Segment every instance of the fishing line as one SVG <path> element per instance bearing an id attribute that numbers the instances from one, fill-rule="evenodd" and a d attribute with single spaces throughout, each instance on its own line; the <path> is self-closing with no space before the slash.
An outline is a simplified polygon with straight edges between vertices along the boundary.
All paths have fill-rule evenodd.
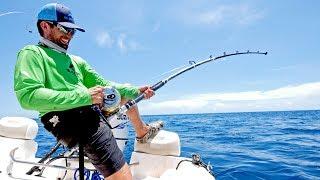
<path id="1" fill-rule="evenodd" d="M 172 73 L 186 67 L 188 65 L 182 65 L 182 66 L 174 68 L 159 75 L 152 78 L 151 79 L 150 81 L 152 81 L 156 79 L 158 79 L 170 73 Z"/>
<path id="2" fill-rule="evenodd" d="M 28 14 L 30 13 L 26 13 L 21 11 L 11 11 L 7 12 L 0 14 L 0 17 L 5 16 L 16 14 Z M 34 24 L 32 20 L 32 23 L 28 23 L 25 27 L 25 29 L 27 32 L 32 34 L 33 33 L 33 29 L 29 26 L 32 26 L 29 24 Z"/>
<path id="3" fill-rule="evenodd" d="M 2 16 L 4 16 L 12 14 L 20 14 L 25 12 L 15 11 L 11 11 L 9 12 L 8 12 L 0 14 L 0 18 Z"/>

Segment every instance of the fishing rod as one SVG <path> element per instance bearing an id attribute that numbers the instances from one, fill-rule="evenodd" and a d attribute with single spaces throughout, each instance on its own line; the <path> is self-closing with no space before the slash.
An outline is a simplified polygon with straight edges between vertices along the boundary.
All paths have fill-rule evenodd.
<path id="1" fill-rule="evenodd" d="M 248 54 L 254 54 L 267 55 L 267 52 L 251 51 L 247 50 L 249 51 L 241 52 L 236 51 L 235 53 L 230 53 L 228 54 L 224 52 L 224 54 L 220 56 L 214 57 L 210 56 L 209 58 L 199 62 L 192 61 L 188 61 L 190 65 L 186 67 L 164 79 L 154 84 L 151 88 L 154 91 L 156 91 L 162 87 L 171 80 L 180 75 L 188 71 L 206 63 L 227 57 L 232 56 Z M 118 112 L 106 118 L 103 115 L 103 114 L 100 109 L 96 108 L 95 109 L 111 128 L 114 128 L 120 125 L 119 121 L 115 121 L 119 116 L 119 115 L 123 114 L 139 102 L 144 99 L 144 93 L 141 93 L 138 97 L 133 100 L 130 100 L 119 108 Z"/>

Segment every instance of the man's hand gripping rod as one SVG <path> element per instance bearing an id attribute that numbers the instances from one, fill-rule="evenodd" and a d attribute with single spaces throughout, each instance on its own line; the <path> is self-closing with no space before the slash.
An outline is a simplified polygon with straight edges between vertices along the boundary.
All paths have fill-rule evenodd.
<path id="1" fill-rule="evenodd" d="M 248 51 L 244 52 L 240 52 L 236 51 L 238 52 L 228 54 L 224 53 L 223 55 L 215 57 L 210 56 L 208 59 L 201 61 L 197 63 L 193 61 L 190 61 L 190 66 L 187 67 L 164 79 L 158 82 L 151 87 L 152 91 L 156 91 L 166 84 L 167 82 L 184 73 L 196 67 L 209 62 L 213 61 L 230 56 L 240 55 L 245 54 L 260 54 L 267 55 L 267 52 L 258 52 L 260 51 L 254 52 Z M 118 112 L 106 118 L 103 115 L 100 109 L 99 108 L 99 112 L 98 112 L 103 119 L 103 120 L 107 122 L 111 128 L 115 128 L 119 125 L 119 121 L 113 121 L 119 117 L 119 115 L 123 114 L 139 102 L 144 99 L 144 93 L 143 93 L 133 100 L 130 100 L 126 103 L 120 107 Z"/>

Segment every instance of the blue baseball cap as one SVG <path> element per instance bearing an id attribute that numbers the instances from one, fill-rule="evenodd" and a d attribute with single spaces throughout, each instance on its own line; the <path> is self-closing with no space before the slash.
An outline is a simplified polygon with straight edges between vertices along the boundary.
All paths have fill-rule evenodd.
<path id="1" fill-rule="evenodd" d="M 71 13 L 70 9 L 64 5 L 57 3 L 49 3 L 42 7 L 40 11 L 37 16 L 38 20 L 42 20 L 47 21 L 56 22 L 61 25 L 68 28 L 73 28 L 83 32 L 85 32 L 85 30 L 79 26 L 75 24 L 74 20 Z"/>

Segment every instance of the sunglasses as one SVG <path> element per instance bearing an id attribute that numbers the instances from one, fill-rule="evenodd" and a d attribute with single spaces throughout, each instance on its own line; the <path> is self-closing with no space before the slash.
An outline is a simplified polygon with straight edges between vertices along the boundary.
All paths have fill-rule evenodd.
<path id="1" fill-rule="evenodd" d="M 71 33 L 71 35 L 74 35 L 76 31 L 76 29 L 72 28 L 65 27 L 61 25 L 56 22 L 46 21 L 48 23 L 53 25 L 57 27 L 60 31 L 61 32 L 65 34 L 67 34 Z"/>

